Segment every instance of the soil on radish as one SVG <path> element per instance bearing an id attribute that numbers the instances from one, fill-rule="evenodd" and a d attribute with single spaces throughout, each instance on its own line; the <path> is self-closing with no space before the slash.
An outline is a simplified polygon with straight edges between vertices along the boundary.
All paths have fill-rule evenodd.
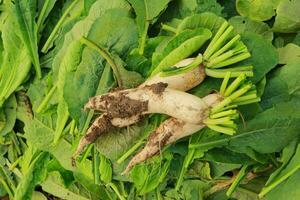
<path id="1" fill-rule="evenodd" d="M 105 102 L 103 106 L 104 107 L 100 106 L 100 108 L 104 110 L 111 118 L 125 118 L 141 114 L 143 112 L 148 110 L 148 101 L 141 101 L 132 99 L 126 96 L 127 92 L 123 92 L 116 96 L 110 95 L 106 95 L 102 96 L 100 100 L 101 102 Z M 92 104 L 97 100 L 91 102 Z"/>
<path id="2" fill-rule="evenodd" d="M 149 85 L 147 85 L 144 87 L 150 89 L 153 93 L 159 96 L 164 92 L 168 85 L 167 83 L 160 82 L 158 83 L 153 84 Z"/>
<path id="3" fill-rule="evenodd" d="M 111 122 L 111 118 L 109 116 L 103 115 L 95 120 L 95 121 L 89 129 L 89 134 L 87 134 L 84 136 L 86 140 L 90 142 L 94 142 L 101 134 L 106 133 L 114 129 L 115 128 L 112 124 Z"/>

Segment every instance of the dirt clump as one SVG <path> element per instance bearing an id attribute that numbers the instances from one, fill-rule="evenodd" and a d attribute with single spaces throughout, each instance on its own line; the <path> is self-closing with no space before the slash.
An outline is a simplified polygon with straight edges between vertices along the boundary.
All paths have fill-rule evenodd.
<path id="1" fill-rule="evenodd" d="M 136 115 L 140 115 L 144 112 L 148 110 L 148 101 L 144 101 L 136 100 L 130 98 L 126 96 L 126 93 L 120 93 L 120 94 L 116 96 L 112 95 L 106 95 L 101 97 L 101 101 L 104 102 L 104 106 L 103 111 L 104 109 L 111 118 L 126 118 L 131 117 Z"/>
<path id="2" fill-rule="evenodd" d="M 153 84 L 149 85 L 146 85 L 145 88 L 147 88 L 151 90 L 154 94 L 159 95 L 160 95 L 164 92 L 168 85 L 167 83 L 160 82 L 158 83 Z"/>

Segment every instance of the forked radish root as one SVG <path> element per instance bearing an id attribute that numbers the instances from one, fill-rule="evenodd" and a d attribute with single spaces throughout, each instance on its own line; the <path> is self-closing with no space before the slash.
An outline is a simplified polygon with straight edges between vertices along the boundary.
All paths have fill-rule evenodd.
<path id="1" fill-rule="evenodd" d="M 188 136 L 198 131 L 207 126 L 215 131 L 231 135 L 235 133 L 236 126 L 233 120 L 238 117 L 237 111 L 231 108 L 239 104 L 246 104 L 259 101 L 260 100 L 256 95 L 256 90 L 249 91 L 252 89 L 253 85 L 249 83 L 243 84 L 245 76 L 241 75 L 237 78 L 227 87 L 230 75 L 229 73 L 221 85 L 220 94 L 210 94 L 202 99 L 210 109 L 210 116 L 205 119 L 199 124 L 194 124 L 175 118 L 171 118 L 163 122 L 149 137 L 145 147 L 132 158 L 123 173 L 128 173 L 135 165 L 144 161 L 159 153 L 159 152 L 165 145 L 170 144 L 186 136 Z"/>
<path id="2" fill-rule="evenodd" d="M 155 131 L 151 133 L 146 144 L 144 148 L 133 157 L 125 169 L 124 173 L 128 173 L 133 166 L 146 160 L 159 153 L 159 152 L 165 145 L 173 143 L 178 140 L 182 138 L 190 135 L 200 130 L 206 126 L 204 123 L 196 124 L 188 123 L 182 120 L 174 118 L 169 118 L 160 125 Z M 223 100 L 223 97 L 217 94 L 211 94 L 202 99 L 209 107 L 211 107 L 217 104 Z"/>
<path id="3" fill-rule="evenodd" d="M 188 90 L 198 85 L 204 80 L 205 76 L 204 67 L 201 65 L 197 65 L 199 66 L 188 72 L 172 76 L 162 77 L 160 73 L 150 78 L 138 87 L 139 89 L 146 90 L 152 95 L 153 91 L 155 92 L 154 95 L 159 96 L 160 90 L 165 90 L 166 87 L 183 91 Z M 122 108 L 122 113 L 121 110 L 110 110 L 110 124 L 114 127 L 125 127 L 133 124 L 137 122 L 142 114 L 142 110 L 146 110 L 147 106 L 145 102 L 138 101 L 131 99 L 123 98 L 123 105 L 121 105 L 119 101 L 114 103 L 119 105 L 113 108 Z M 72 159 L 74 165 L 76 157 L 84 150 L 84 148 L 88 145 L 94 142 L 100 135 L 105 133 L 104 130 L 100 130 L 100 132 L 96 134 L 91 127 L 99 126 L 99 120 L 102 116 L 96 119 L 89 129 L 87 131 L 86 135 L 80 140 L 76 151 L 73 155 Z M 99 103 L 104 102 L 97 98 L 91 98 L 85 107 L 86 108 L 96 108 Z M 194 58 L 189 58 L 183 60 L 176 64 L 178 68 L 186 66 L 190 64 L 194 61 Z M 104 108 L 98 110 L 109 110 L 104 106 Z M 109 98 L 110 94 L 107 94 L 105 98 Z M 124 94 L 123 92 L 119 92 L 119 94 Z M 92 140 L 86 138 L 93 138 Z M 137 89 L 130 89 L 133 90 L 139 90 Z"/>

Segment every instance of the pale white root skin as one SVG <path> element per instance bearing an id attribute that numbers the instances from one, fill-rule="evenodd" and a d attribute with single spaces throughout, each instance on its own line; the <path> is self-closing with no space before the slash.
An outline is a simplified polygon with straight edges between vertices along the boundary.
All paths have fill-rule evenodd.
<path id="1" fill-rule="evenodd" d="M 127 173 L 137 164 L 145 161 L 146 160 L 159 153 L 160 151 L 165 145 L 173 143 L 178 140 L 184 137 L 191 135 L 205 127 L 204 123 L 198 124 L 194 124 L 188 123 L 179 119 L 174 118 L 170 118 L 162 123 L 155 131 L 151 133 L 145 146 L 142 150 L 133 157 L 127 166 L 123 173 Z M 205 102 L 210 108 L 214 106 L 223 100 L 223 97 L 218 94 L 211 94 L 203 98 Z"/>
<path id="2" fill-rule="evenodd" d="M 135 115 L 135 116 L 130 117 L 126 118 L 115 118 L 111 119 L 111 122 L 113 126 L 120 128 L 128 126 L 136 123 L 140 120 L 140 116 Z"/>
<path id="3" fill-rule="evenodd" d="M 199 67 L 196 68 L 186 73 L 170 76 L 165 77 L 161 77 L 161 73 L 156 74 L 155 76 L 151 77 L 148 79 L 142 84 L 138 87 L 143 87 L 147 85 L 151 85 L 159 82 L 166 83 L 168 84 L 168 88 L 170 88 L 182 91 L 186 91 L 198 85 L 205 79 L 206 75 L 204 68 L 204 66 L 200 64 Z M 179 62 L 174 66 L 179 68 L 186 66 L 190 64 L 194 61 L 195 58 L 188 58 Z"/>
<path id="4" fill-rule="evenodd" d="M 142 88 L 138 88 L 119 91 L 107 94 L 109 96 L 115 96 L 118 100 L 123 96 L 130 98 L 131 100 L 135 100 L 141 102 L 147 102 L 148 106 L 146 111 L 138 114 L 143 115 L 153 113 L 157 113 L 169 115 L 169 116 L 180 119 L 189 123 L 198 124 L 202 122 L 209 114 L 209 107 L 204 100 L 200 98 L 188 93 L 172 89 L 165 88 L 163 92 L 159 93 L 155 93 L 148 87 L 144 87 Z M 104 100 L 102 101 L 100 96 L 96 96 L 92 101 L 91 105 L 93 104 L 94 108 L 98 109 L 99 111 L 106 112 L 113 107 L 118 106 L 116 105 Z M 136 120 L 127 120 L 130 122 L 128 124 L 133 121 L 134 122 Z M 127 124 L 123 120 L 122 125 Z M 95 100 L 97 102 L 95 105 Z"/>

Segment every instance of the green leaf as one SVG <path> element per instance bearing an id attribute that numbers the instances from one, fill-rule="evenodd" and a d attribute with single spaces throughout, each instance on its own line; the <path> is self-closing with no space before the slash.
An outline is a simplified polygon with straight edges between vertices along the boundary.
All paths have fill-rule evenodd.
<path id="1" fill-rule="evenodd" d="M 201 14 L 206 12 L 209 13 L 220 16 L 223 15 L 222 12 L 224 8 L 224 7 L 219 4 L 223 3 L 224 2 L 219 2 L 215 0 L 180 0 L 176 1 L 172 1 L 169 5 L 166 11 L 163 15 L 163 18 L 167 16 L 169 20 L 173 18 L 180 18 L 180 19 L 196 14 Z"/>
<path id="2" fill-rule="evenodd" d="M 214 91 L 220 90 L 219 89 L 222 81 L 220 79 L 210 78 L 212 77 L 207 77 L 201 84 L 190 90 L 190 93 L 199 97 L 204 97 Z"/>
<path id="3" fill-rule="evenodd" d="M 273 26 L 273 30 L 276 32 L 291 33 L 297 32 L 299 30 L 300 26 L 300 2 L 297 0 L 280 0 L 277 8 L 276 9 L 276 15 L 275 22 Z"/>
<path id="4" fill-rule="evenodd" d="M 71 117 L 77 121 L 86 117 L 86 114 L 82 113 L 82 109 L 90 97 L 95 95 L 98 87 L 101 76 L 105 66 L 104 58 L 95 50 L 85 46 L 81 53 L 75 57 L 80 61 L 77 65 L 67 67 L 67 71 L 65 77 L 65 82 L 63 91 L 65 102 L 66 100 Z M 123 10 L 112 10 L 101 17 L 94 21 L 90 28 L 87 38 L 91 41 L 95 42 L 96 45 L 110 50 L 110 51 L 119 55 L 126 55 L 137 43 L 138 36 L 134 22 L 132 19 L 127 17 L 127 11 L 122 9 Z M 132 84 L 140 81 L 138 74 L 133 72 L 131 73 L 122 68 L 121 60 L 114 60 L 114 64 L 118 71 L 120 80 L 124 87 L 128 86 L 132 86 Z M 118 26 L 118 31 L 113 30 Z M 133 79 L 129 83 L 129 79 Z"/>
<path id="5" fill-rule="evenodd" d="M 213 13 L 219 16 L 221 16 L 222 12 L 224 8 L 216 1 L 218 0 L 197 0 L 197 2 L 198 6 L 196 8 L 194 12 L 196 13 L 200 13 L 209 12 Z"/>
<path id="6" fill-rule="evenodd" d="M 83 46 L 78 41 L 74 41 L 74 42 L 70 44 L 67 54 L 65 54 L 65 56 L 62 61 L 59 72 L 58 77 L 57 85 L 58 89 L 58 93 L 59 99 L 57 111 L 57 119 L 55 132 L 54 143 L 55 144 L 57 143 L 61 136 L 64 128 L 66 124 L 69 117 L 68 107 L 67 103 L 64 98 L 64 88 L 66 75 L 68 71 L 68 69 L 73 69 L 77 67 L 77 66 L 81 61 L 81 55 L 83 50 Z"/>
<path id="7" fill-rule="evenodd" d="M 171 39 L 162 51 L 156 51 L 154 56 L 153 54 L 153 58 L 152 65 L 153 69 L 152 75 L 153 75 L 161 71 L 174 65 L 179 61 L 189 56 L 193 53 L 200 49 L 200 48 L 206 41 L 210 39 L 212 35 L 210 31 L 208 29 L 202 28 L 197 28 L 199 29 L 191 30 L 186 30 L 180 33 Z"/>
<path id="8" fill-rule="evenodd" d="M 156 19 L 160 14 L 167 6 L 167 4 L 171 1 L 169 0 L 128 0 L 134 9 L 136 14 L 136 19 L 139 31 L 140 36 L 139 49 L 139 53 L 142 55 L 144 52 L 145 45 L 148 31 L 149 27 L 149 25 L 153 24 L 156 20 Z"/>
<path id="9" fill-rule="evenodd" d="M 280 160 L 280 162 L 283 164 L 271 174 L 267 182 L 266 181 L 266 186 L 270 185 L 278 176 L 286 167 L 289 163 L 289 162 L 294 155 L 297 148 L 298 142 L 298 140 L 296 139 L 292 141 L 291 140 L 290 144 L 289 144 L 283 149 L 282 154 Z"/>
<path id="10" fill-rule="evenodd" d="M 299 78 L 300 74 L 299 62 L 297 63 L 289 64 L 279 68 L 270 74 L 269 79 L 266 86 L 264 94 L 262 97 L 262 101 L 261 104 L 263 108 L 268 108 L 279 103 L 280 102 L 284 102 L 294 98 L 299 100 L 300 94 L 300 86 L 299 88 L 300 80 Z"/>
<path id="11" fill-rule="evenodd" d="M 137 142 L 145 137 L 146 134 L 147 136 L 154 127 L 153 124 L 149 123 L 147 119 L 141 121 L 134 125 L 130 126 L 126 128 L 114 130 L 106 134 L 101 135 L 95 143 L 96 147 L 100 153 L 104 155 L 108 158 L 112 160 L 116 160 L 121 156 Z"/>
<path id="12" fill-rule="evenodd" d="M 277 200 L 286 199 L 293 200 L 297 200 L 300 194 L 299 185 L 298 185 L 300 177 L 300 170 L 299 170 L 296 172 L 286 180 L 279 185 L 267 194 L 265 198 L 263 199 L 270 200 Z"/>
<path id="13" fill-rule="evenodd" d="M 91 7 L 89 13 L 87 17 L 77 22 L 71 29 L 68 33 L 66 33 L 64 38 L 63 43 L 58 52 L 55 56 L 53 62 L 52 66 L 53 66 L 54 79 L 57 79 L 57 76 L 59 69 L 61 63 L 63 58 L 67 51 L 67 49 L 72 42 L 78 40 L 84 36 L 86 36 L 95 22 L 95 20 L 101 16 L 109 10 L 117 8 L 122 8 L 126 10 L 129 10 L 129 6 L 127 2 L 124 0 L 115 0 L 109 3 L 105 0 L 97 0 Z M 117 31 L 113 30 L 112 31 L 112 25 L 108 31 L 99 32 L 105 34 L 110 33 L 114 33 Z M 114 39 L 110 42 L 116 43 Z M 117 22 L 114 19 L 115 23 Z M 93 38 L 88 38 L 91 39 L 95 39 Z M 106 25 L 109 26 L 109 24 Z M 96 37 L 97 39 L 97 34 Z"/>
<path id="14" fill-rule="evenodd" d="M 80 200 L 87 200 L 89 199 L 85 197 L 72 191 L 65 187 L 61 175 L 57 172 L 50 172 L 46 180 L 41 184 L 43 191 L 44 191 L 55 196 L 56 197 L 67 200 L 75 200 L 73 199 Z"/>
<path id="15" fill-rule="evenodd" d="M 292 43 L 290 43 L 285 46 L 277 49 L 279 57 L 279 64 L 283 64 L 298 63 L 300 62 L 300 48 L 299 46 Z"/>
<path id="16" fill-rule="evenodd" d="M 8 100 L 6 100 L 2 108 L 4 112 L 3 114 L 6 116 L 5 119 L 5 126 L 0 130 L 0 134 L 1 136 L 5 135 L 11 131 L 12 131 L 13 128 L 15 124 L 17 111 L 17 104 L 16 99 L 14 95 L 11 95 Z"/>
<path id="17" fill-rule="evenodd" d="M 6 20 L 2 27 L 2 31 L 1 35 L 3 40 L 3 46 L 4 50 L 3 55 L 3 61 L 0 70 L 0 78 L 1 76 L 0 85 L 0 107 L 4 102 L 22 83 L 27 76 L 29 71 L 31 67 L 31 61 L 27 51 L 21 39 L 16 31 L 10 31 L 15 29 L 15 22 L 11 14 Z"/>
<path id="18" fill-rule="evenodd" d="M 32 195 L 32 200 L 47 200 L 47 198 L 43 193 L 34 191 Z"/>
<path id="19" fill-rule="evenodd" d="M 237 16 L 238 14 L 236 10 L 235 0 L 228 0 L 220 2 L 223 7 L 224 7 L 223 12 L 226 18 L 230 18 L 234 16 Z"/>
<path id="20" fill-rule="evenodd" d="M 183 182 L 183 185 L 180 191 L 184 199 L 188 200 L 192 200 L 196 199 L 199 200 L 203 200 L 204 198 L 204 191 L 209 188 L 209 184 L 206 183 L 200 180 L 188 180 Z"/>
<path id="21" fill-rule="evenodd" d="M 221 17 L 209 12 L 204 12 L 206 13 L 197 14 L 189 16 L 183 19 L 180 23 L 177 28 L 177 32 L 179 33 L 184 30 L 188 29 L 205 28 L 209 29 L 214 35 L 218 30 L 222 24 L 225 20 Z"/>
<path id="22" fill-rule="evenodd" d="M 245 154 L 235 152 L 230 150 L 226 148 L 214 148 L 205 153 L 205 155 L 202 159 L 215 162 L 222 163 L 243 164 L 251 164 L 255 163 L 250 157 Z"/>
<path id="23" fill-rule="evenodd" d="M 165 152 L 165 159 L 162 159 L 163 155 L 162 156 L 162 157 L 158 156 L 151 159 L 155 163 L 146 164 L 148 163 L 136 165 L 133 169 L 132 169 L 130 174 L 134 184 L 137 189 L 138 193 L 141 195 L 145 194 L 153 190 L 158 187 L 160 183 L 162 183 L 167 174 L 168 173 L 172 158 L 171 154 L 167 152 Z"/>
<path id="24" fill-rule="evenodd" d="M 29 102 L 29 99 L 27 95 L 23 92 L 19 92 L 16 94 L 17 106 L 17 110 L 16 115 L 17 119 L 25 123 L 26 123 L 32 119 L 33 117 L 31 106 Z"/>
<path id="25" fill-rule="evenodd" d="M 101 180 L 105 183 L 110 183 L 112 180 L 112 169 L 110 161 L 103 155 L 100 155 L 100 164 L 99 169 L 101 177 Z"/>
<path id="26" fill-rule="evenodd" d="M 14 199 L 19 200 L 30 200 L 32 195 L 32 193 L 35 188 L 35 186 L 43 182 L 47 175 L 47 168 L 46 168 L 49 158 L 49 154 L 47 153 L 43 152 L 36 156 L 30 165 L 28 171 L 25 172 L 21 181 L 18 185 L 15 195 Z"/>
<path id="27" fill-rule="evenodd" d="M 264 76 L 278 64 L 278 54 L 275 48 L 270 41 L 265 40 L 262 36 L 259 35 L 254 33 L 247 32 L 240 35 L 242 36 L 242 40 L 247 47 L 251 55 L 252 56 L 248 59 L 239 63 L 239 65 L 250 65 L 254 66 L 254 75 L 255 76 L 250 79 L 255 83 L 256 83 L 261 80 Z M 264 56 L 267 55 L 269 56 Z"/>
<path id="28" fill-rule="evenodd" d="M 71 2 L 73 3 L 67 4 L 66 4 L 68 7 L 64 12 L 60 19 L 58 21 L 45 43 L 41 50 L 43 53 L 47 53 L 50 48 L 52 47 L 53 43 L 57 36 L 57 34 L 64 24 L 65 24 L 69 23 L 67 22 L 73 20 L 80 16 L 84 8 L 83 1 L 77 0 L 75 0 Z"/>
<path id="29" fill-rule="evenodd" d="M 43 6 L 39 14 L 37 22 L 37 31 L 40 32 L 43 30 L 45 21 L 49 15 L 49 14 L 53 8 L 55 4 L 58 1 L 56 0 L 46 0 L 43 2 Z"/>
<path id="30" fill-rule="evenodd" d="M 241 34 L 245 32 L 252 32 L 263 36 L 265 40 L 272 41 L 273 39 L 273 33 L 271 29 L 266 23 L 257 21 L 254 21 L 246 17 L 238 16 L 236 16 L 229 19 L 229 23 L 234 27 L 234 31 L 238 34 Z"/>
<path id="31" fill-rule="evenodd" d="M 299 172 L 300 166 L 300 146 L 298 143 L 298 146 L 296 150 L 294 155 L 289 162 L 288 165 L 286 165 L 284 169 L 282 169 L 278 175 L 270 182 L 269 182 L 267 186 L 263 188 L 260 194 L 259 194 L 261 198 L 263 196 L 284 181 L 294 174 L 298 175 L 297 174 L 296 172 Z"/>
<path id="32" fill-rule="evenodd" d="M 138 52 L 138 49 L 133 49 L 131 53 L 127 56 L 126 60 L 127 68 L 128 70 L 135 71 L 141 73 L 145 78 L 149 72 L 148 72 L 151 67 L 151 58 L 153 53 L 158 45 L 168 37 L 169 36 L 156 36 L 158 37 L 150 38 L 146 41 L 144 52 L 144 55 L 140 55 Z"/>
<path id="33" fill-rule="evenodd" d="M 89 48 L 93 49 L 99 53 L 106 61 L 109 66 L 111 67 L 113 72 L 114 72 L 115 78 L 117 82 L 119 87 L 124 88 L 128 88 L 135 87 L 142 83 L 143 79 L 139 73 L 132 71 L 128 71 L 124 68 L 125 62 L 123 62 L 121 58 L 118 55 L 109 53 L 107 50 L 102 48 L 98 46 L 93 42 L 85 38 L 81 38 L 81 42 L 88 46 Z"/>
<path id="34" fill-rule="evenodd" d="M 54 134 L 54 130 L 50 128 L 43 123 L 39 120 L 35 118 L 35 119 L 29 122 L 25 127 L 25 136 L 27 140 L 27 142 L 35 146 L 36 148 L 44 150 L 49 149 L 53 140 Z"/>
<path id="35" fill-rule="evenodd" d="M 98 185 L 94 184 L 93 179 L 90 178 L 81 173 L 74 173 L 74 177 L 77 182 L 79 183 L 90 192 L 91 195 L 97 199 L 109 199 L 110 197 L 108 193 L 103 185 Z"/>
<path id="36" fill-rule="evenodd" d="M 299 30 L 293 41 L 293 43 L 299 46 L 300 46 L 300 32 Z"/>
<path id="37" fill-rule="evenodd" d="M 36 0 L 29 0 L 25 1 L 21 0 L 15 0 L 15 4 L 14 4 L 12 12 L 14 15 L 18 23 L 21 38 L 24 43 L 31 58 L 31 60 L 35 68 L 38 77 L 41 78 L 41 70 L 39 61 L 37 41 L 37 26 L 35 21 L 36 9 Z"/>
<path id="38" fill-rule="evenodd" d="M 254 0 L 256 1 L 248 0 L 237 0 L 236 3 L 236 8 L 240 15 L 248 17 L 253 20 L 258 21 L 264 21 L 269 19 L 275 15 L 275 11 L 278 0 Z"/>

